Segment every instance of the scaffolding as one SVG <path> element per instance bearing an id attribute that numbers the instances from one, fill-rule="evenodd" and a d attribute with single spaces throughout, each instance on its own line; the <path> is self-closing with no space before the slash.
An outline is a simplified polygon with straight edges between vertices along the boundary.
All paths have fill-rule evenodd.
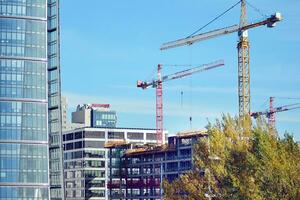
<path id="1" fill-rule="evenodd" d="M 164 178 L 171 181 L 187 171 L 192 169 L 192 152 L 193 146 L 198 140 L 200 138 L 208 136 L 206 130 L 196 130 L 192 131 L 181 132 L 174 136 L 168 137 L 168 145 L 135 145 L 124 142 L 114 142 L 106 143 L 105 147 L 109 149 L 109 181 L 107 185 L 110 200 L 125 199 L 131 200 L 136 199 L 154 200 L 162 199 L 162 182 Z"/>

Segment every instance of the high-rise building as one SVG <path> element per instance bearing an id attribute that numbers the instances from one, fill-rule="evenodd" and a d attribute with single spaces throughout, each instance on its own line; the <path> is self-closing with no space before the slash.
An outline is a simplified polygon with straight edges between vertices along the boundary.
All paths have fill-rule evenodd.
<path id="1" fill-rule="evenodd" d="M 60 81 L 59 48 L 59 7 L 58 0 L 6 0 L 0 2 L 0 155 L 0 199 L 29 199 L 44 200 L 49 199 L 58 200 L 64 198 L 62 168 L 61 135 Z"/>

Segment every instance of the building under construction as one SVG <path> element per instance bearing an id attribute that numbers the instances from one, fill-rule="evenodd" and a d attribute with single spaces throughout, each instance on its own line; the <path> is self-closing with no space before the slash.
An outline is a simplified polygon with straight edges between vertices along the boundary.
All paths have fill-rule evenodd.
<path id="1" fill-rule="evenodd" d="M 170 182 L 182 174 L 192 169 L 193 150 L 193 146 L 199 139 L 206 138 L 207 134 L 205 130 L 198 130 L 196 131 L 182 132 L 168 138 L 168 144 L 164 145 L 151 145 L 135 146 L 132 144 L 124 142 L 107 142 L 105 147 L 109 149 L 108 158 L 109 159 L 108 166 L 108 182 L 107 186 L 108 192 L 108 196 L 110 200 L 120 199 L 137 200 L 151 200 L 162 199 L 162 182 L 165 178 Z"/>

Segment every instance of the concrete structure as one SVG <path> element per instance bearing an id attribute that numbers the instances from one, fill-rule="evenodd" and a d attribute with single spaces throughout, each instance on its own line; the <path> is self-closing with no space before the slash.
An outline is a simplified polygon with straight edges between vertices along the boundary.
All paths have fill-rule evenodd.
<path id="1" fill-rule="evenodd" d="M 75 124 L 80 124 L 85 127 L 85 126 L 90 127 L 116 127 L 117 121 L 117 116 L 115 111 L 110 110 L 110 105 L 108 104 L 85 104 L 83 105 L 78 105 L 76 111 L 72 113 L 72 123 Z"/>
<path id="2" fill-rule="evenodd" d="M 109 164 L 108 161 L 108 149 L 104 148 L 105 143 L 110 141 L 117 142 L 130 142 L 136 144 L 145 144 L 149 143 L 153 144 L 156 143 L 156 129 L 124 128 L 99 128 L 85 127 L 65 132 L 63 137 L 64 149 L 64 170 L 66 193 L 66 200 L 75 200 L 93 199 L 97 200 L 108 199 L 106 186 L 108 183 L 109 170 L 108 169 Z"/>
<path id="3" fill-rule="evenodd" d="M 72 123 L 75 124 L 80 124 L 81 126 L 92 127 L 116 127 L 117 123 L 117 116 L 116 111 L 114 111 L 110 110 L 110 105 L 108 104 L 84 104 L 82 105 L 78 105 L 76 111 L 72 113 Z"/>
<path id="4" fill-rule="evenodd" d="M 62 96 L 61 97 L 61 102 L 62 118 L 62 130 L 63 132 L 69 130 L 69 128 L 68 128 L 70 123 L 69 123 L 67 115 L 68 111 L 68 105 L 66 97 Z"/>
<path id="5" fill-rule="evenodd" d="M 136 199 L 151 200 L 162 199 L 162 192 L 161 188 L 162 180 L 165 179 L 172 181 L 182 174 L 192 169 L 193 149 L 193 145 L 198 142 L 198 140 L 207 136 L 205 129 L 204 130 L 194 131 L 183 132 L 168 138 L 168 144 L 163 146 L 149 145 L 137 146 L 126 142 L 120 143 L 107 143 L 105 147 L 109 149 L 108 158 L 109 156 L 109 181 L 107 186 L 109 198 L 111 200 L 123 199 L 132 200 Z"/>
<path id="6" fill-rule="evenodd" d="M 7 0 L 0 2 L 0 155 L 0 199 L 28 199 L 45 200 L 50 198 L 54 200 L 63 199 L 62 182 L 61 122 L 60 99 L 60 75 L 59 52 L 59 4 L 58 0 L 31 1 L 27 0 Z"/>
<path id="7" fill-rule="evenodd" d="M 82 124 L 83 126 L 87 126 L 87 127 L 91 126 L 91 112 L 92 108 L 87 104 L 83 104 L 85 105 L 78 105 L 75 112 L 72 112 L 72 121 L 70 122 L 75 123 Z"/>

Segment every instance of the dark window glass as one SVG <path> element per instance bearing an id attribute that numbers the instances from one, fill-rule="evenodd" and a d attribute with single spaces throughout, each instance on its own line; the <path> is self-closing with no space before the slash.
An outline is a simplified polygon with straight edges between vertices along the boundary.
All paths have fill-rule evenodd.
<path id="1" fill-rule="evenodd" d="M 67 143 L 69 144 L 65 144 L 65 150 L 72 150 L 73 148 L 73 143 Z"/>
<path id="2" fill-rule="evenodd" d="M 124 139 L 124 132 L 108 132 L 108 139 Z"/>
<path id="3" fill-rule="evenodd" d="M 82 141 L 78 141 L 80 142 L 75 142 L 75 149 L 83 148 L 82 147 Z"/>
<path id="4" fill-rule="evenodd" d="M 76 132 L 75 135 L 75 139 L 81 139 L 82 137 L 82 132 Z"/>
<path id="5" fill-rule="evenodd" d="M 82 157 L 82 151 L 75 151 L 77 152 L 72 152 L 72 155 L 73 159 L 83 158 Z"/>
<path id="6" fill-rule="evenodd" d="M 156 140 L 156 133 L 147 133 L 146 135 L 146 139 L 149 140 Z"/>
<path id="7" fill-rule="evenodd" d="M 87 160 L 89 161 L 84 161 L 84 166 L 90 168 L 98 168 L 103 167 L 101 168 L 105 167 L 105 161 L 93 160 Z"/>
<path id="8" fill-rule="evenodd" d="M 101 150 L 85 150 L 84 153 L 84 157 L 87 158 L 105 158 L 105 151 Z"/>
<path id="9" fill-rule="evenodd" d="M 105 197 L 105 190 L 87 190 L 85 191 L 86 197 L 90 198 L 93 197 Z"/>
<path id="10" fill-rule="evenodd" d="M 73 139 L 73 133 L 70 133 L 66 135 L 66 141 L 74 140 Z"/>
<path id="11" fill-rule="evenodd" d="M 84 147 L 87 148 L 104 148 L 104 146 L 105 142 L 103 141 L 84 141 Z"/>
<path id="12" fill-rule="evenodd" d="M 105 181 L 103 180 L 95 180 L 91 179 L 93 180 L 86 180 L 85 182 L 85 186 L 86 188 L 97 187 L 105 187 Z"/>
<path id="13" fill-rule="evenodd" d="M 90 178 L 97 178 L 95 177 L 104 178 L 105 176 L 105 171 L 99 170 L 85 170 L 84 173 L 85 177 Z"/>
<path id="14" fill-rule="evenodd" d="M 87 138 L 105 138 L 105 132 L 103 131 L 96 131 L 98 132 L 94 131 L 96 132 L 89 131 L 85 131 L 84 133 L 84 137 Z"/>
<path id="15" fill-rule="evenodd" d="M 127 139 L 131 139 L 142 140 L 144 139 L 144 137 L 143 133 L 128 132 L 127 135 Z"/>

